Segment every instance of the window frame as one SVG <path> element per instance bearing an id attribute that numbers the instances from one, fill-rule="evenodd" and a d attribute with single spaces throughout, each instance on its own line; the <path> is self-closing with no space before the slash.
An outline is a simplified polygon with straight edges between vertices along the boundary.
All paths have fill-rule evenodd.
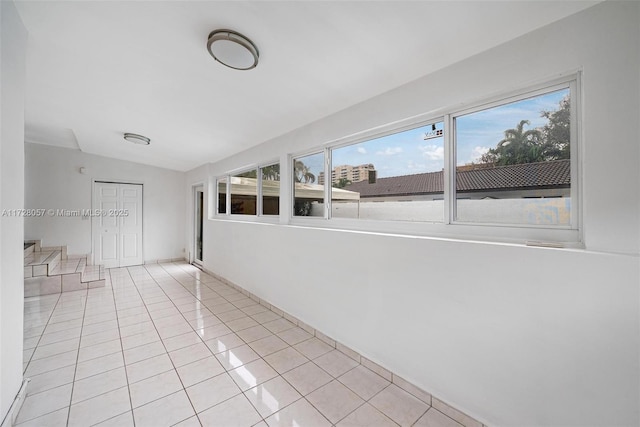
<path id="1" fill-rule="evenodd" d="M 229 186 L 230 182 L 229 175 L 223 175 L 214 177 L 215 183 L 215 201 L 216 205 L 214 210 L 215 214 L 214 217 L 226 216 L 230 215 L 229 202 L 230 204 Z M 225 212 L 221 213 L 220 210 L 220 192 L 219 185 L 221 180 L 225 180 Z"/>
<path id="2" fill-rule="evenodd" d="M 257 176 L 258 172 L 258 167 L 256 166 L 254 167 L 247 167 L 240 169 L 235 170 L 229 173 L 228 186 L 228 201 L 229 199 L 228 209 L 230 217 L 235 218 L 253 218 L 258 216 L 259 208 L 259 202 L 260 194 L 258 186 L 258 180 Z M 231 178 L 236 177 L 241 174 L 247 173 L 251 171 L 256 171 L 256 214 L 244 214 L 232 213 L 231 205 L 232 197 L 231 191 L 232 189 L 232 182 Z"/>
<path id="3" fill-rule="evenodd" d="M 261 176 L 262 168 L 281 163 L 279 159 L 272 159 L 271 161 L 263 162 L 252 165 L 234 169 L 224 174 L 215 176 L 216 205 L 215 214 L 212 219 L 224 220 L 245 221 L 255 222 L 257 220 L 269 223 L 278 223 L 281 216 L 281 212 L 277 215 L 262 215 L 262 181 Z M 247 172 L 256 170 L 256 214 L 231 214 L 231 177 Z M 220 213 L 218 204 L 219 194 L 218 182 L 223 179 L 226 179 L 226 213 Z M 283 195 L 281 190 L 279 198 Z M 282 189 L 282 178 L 280 184 Z"/>
<path id="4" fill-rule="evenodd" d="M 290 225 L 310 226 L 358 232 L 377 232 L 444 239 L 524 244 L 571 248 L 583 248 L 582 201 L 582 107 L 582 91 L 581 70 L 576 70 L 551 79 L 541 80 L 537 83 L 470 101 L 461 106 L 445 107 L 333 140 L 316 147 L 288 155 L 289 161 L 315 153 L 325 152 L 325 177 L 331 177 L 331 150 L 398 133 L 415 128 L 442 121 L 444 142 L 444 215 L 443 222 L 334 218 L 330 217 L 331 207 L 330 188 L 325 184 L 325 221 L 318 222 L 320 217 L 305 217 L 295 216 L 291 205 L 288 221 Z M 456 162 L 454 118 L 462 115 L 546 93 L 566 87 L 570 88 L 571 110 L 570 114 L 571 222 L 570 226 L 556 225 L 463 222 L 454 220 Z M 291 204 L 294 199 L 293 176 L 290 172 Z"/>
<path id="5" fill-rule="evenodd" d="M 530 228 L 538 229 L 569 230 L 577 231 L 582 229 L 581 220 L 582 205 L 580 194 L 581 185 L 580 180 L 581 172 L 579 134 L 580 126 L 579 126 L 581 106 L 580 87 L 580 72 L 565 77 L 556 79 L 521 90 L 487 99 L 486 101 L 448 114 L 447 122 L 450 132 L 445 132 L 445 144 L 450 150 L 448 160 L 445 147 L 445 178 L 449 177 L 449 184 L 445 183 L 451 197 L 446 198 L 449 212 L 449 223 L 455 225 L 491 227 Z M 456 181 L 457 153 L 455 118 L 547 94 L 561 89 L 570 89 L 570 162 L 571 184 L 570 192 L 571 204 L 570 225 L 517 224 L 494 222 L 485 222 L 463 221 L 456 219 L 457 199 Z M 576 237 L 578 241 L 582 240 L 581 235 Z M 446 172 L 448 165 L 449 173 Z"/>
<path id="6" fill-rule="evenodd" d="M 281 172 L 281 164 L 280 160 L 272 162 L 263 164 L 257 167 L 258 183 L 257 182 L 258 189 L 257 214 L 256 216 L 260 218 L 267 218 L 278 219 L 280 216 L 280 209 L 278 214 L 263 214 L 263 203 L 264 203 L 262 171 L 264 168 L 278 164 Z M 280 183 L 280 189 L 282 188 L 282 173 L 280 172 L 280 178 L 278 182 Z M 282 191 L 280 190 L 278 198 L 279 200 L 282 196 Z"/>
<path id="7" fill-rule="evenodd" d="M 447 170 L 446 172 L 447 159 L 446 150 L 448 129 L 446 119 L 446 115 L 429 115 L 423 116 L 421 115 L 402 122 L 396 122 L 395 125 L 388 125 L 377 131 L 370 131 L 362 133 L 360 137 L 356 137 L 352 140 L 340 140 L 340 142 L 335 144 L 329 144 L 325 148 L 328 152 L 329 162 L 324 168 L 333 171 L 332 156 L 333 149 L 334 150 L 371 141 L 388 136 L 398 134 L 434 124 L 443 123 L 443 147 L 445 150 L 445 155 L 443 163 L 443 173 L 444 183 L 443 194 L 444 200 L 446 200 L 447 188 Z M 332 192 L 333 185 L 329 185 L 328 198 L 326 217 L 330 220 L 345 221 L 362 221 L 374 223 L 397 223 L 420 224 L 440 224 L 447 223 L 447 203 L 444 203 L 443 220 L 439 221 L 428 220 L 420 221 L 400 220 L 396 219 L 390 220 L 341 218 L 332 216 Z"/>
<path id="8" fill-rule="evenodd" d="M 582 161 L 583 157 L 582 130 L 582 91 L 581 70 L 576 70 L 548 79 L 539 81 L 523 87 L 432 110 L 432 111 L 373 127 L 322 143 L 300 151 L 284 153 L 278 158 L 235 169 L 215 177 L 216 204 L 218 200 L 218 179 L 227 178 L 227 214 L 218 214 L 218 204 L 212 219 L 272 223 L 284 225 L 332 229 L 349 232 L 379 233 L 453 241 L 488 242 L 522 244 L 569 248 L 584 248 L 583 235 Z M 455 206 L 456 200 L 455 183 L 456 165 L 455 118 L 475 112 L 569 87 L 572 108 L 570 113 L 571 225 L 523 224 L 466 222 L 455 220 Z M 443 122 L 444 165 L 443 172 L 444 190 L 443 222 L 396 220 L 386 220 L 331 217 L 332 207 L 332 150 L 399 133 L 438 122 Z M 295 216 L 295 195 L 294 162 L 302 157 L 323 153 L 324 191 L 324 212 L 322 216 Z M 258 175 L 257 215 L 231 215 L 230 210 L 230 179 L 233 174 L 245 172 L 256 168 Z M 280 163 L 280 202 L 279 215 L 263 215 L 262 168 Z"/>
<path id="9" fill-rule="evenodd" d="M 298 220 L 305 221 L 317 221 L 323 219 L 328 220 L 327 201 L 328 190 L 326 185 L 328 168 L 327 152 L 329 148 L 325 147 L 323 148 L 317 148 L 290 155 L 288 156 L 290 169 L 287 178 L 289 181 L 289 187 L 291 191 L 289 215 L 289 220 L 292 221 Z M 324 209 L 323 216 L 299 216 L 295 215 L 295 186 L 296 182 L 294 178 L 295 168 L 295 161 L 301 158 L 315 155 L 318 154 L 323 154 L 323 169 L 325 180 L 323 184 L 323 205 Z M 331 176 L 329 171 L 329 178 L 331 181 Z"/>

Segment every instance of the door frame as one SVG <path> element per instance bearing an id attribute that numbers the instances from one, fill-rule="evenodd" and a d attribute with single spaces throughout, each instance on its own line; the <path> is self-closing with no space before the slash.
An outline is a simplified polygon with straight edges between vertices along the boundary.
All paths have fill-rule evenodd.
<path id="1" fill-rule="evenodd" d="M 204 182 L 200 182 L 192 184 L 191 189 L 192 198 L 191 202 L 192 216 L 191 239 L 191 252 L 189 262 L 201 267 L 203 266 L 203 260 L 197 260 L 196 256 L 197 250 L 197 241 L 198 213 L 196 208 L 197 204 L 197 194 L 199 189 L 201 189 L 203 197 L 202 202 L 202 221 L 203 225 L 202 230 L 202 234 L 204 234 L 204 224 L 206 217 L 206 194 Z M 202 240 L 204 243 L 204 235 L 202 235 Z"/>
<path id="2" fill-rule="evenodd" d="M 91 183 L 91 202 L 90 200 L 91 210 L 97 209 L 94 205 L 96 192 L 96 183 L 126 184 L 137 185 L 142 185 L 142 230 L 143 228 L 142 237 L 142 261 L 144 265 L 144 188 L 145 185 L 143 181 L 111 179 L 106 179 L 92 178 Z M 95 265 L 95 245 L 98 238 L 98 228 L 94 217 L 90 217 L 91 225 L 91 249 L 90 256 L 87 256 L 87 261 L 88 265 Z"/>

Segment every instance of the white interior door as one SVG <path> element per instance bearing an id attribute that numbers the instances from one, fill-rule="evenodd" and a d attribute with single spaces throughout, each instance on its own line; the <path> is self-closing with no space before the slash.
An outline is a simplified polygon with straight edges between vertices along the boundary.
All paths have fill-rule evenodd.
<path id="1" fill-rule="evenodd" d="M 120 195 L 119 200 L 122 215 L 119 217 L 120 223 L 120 267 L 135 265 L 143 264 L 142 251 L 142 185 L 124 184 L 119 184 Z"/>
<path id="2" fill-rule="evenodd" d="M 94 190 L 93 212 L 94 240 L 94 259 L 96 264 L 101 264 L 108 268 L 138 265 L 143 264 L 142 249 L 142 238 L 143 234 L 142 219 L 142 185 L 101 182 L 96 182 Z"/>
<path id="3" fill-rule="evenodd" d="M 95 263 L 105 265 L 106 268 L 119 267 L 119 229 L 118 218 L 115 216 L 101 215 L 100 213 L 118 209 L 118 184 L 104 183 L 96 183 L 95 186 L 93 210 L 93 222 L 95 226 L 97 222 L 97 238 L 94 242 Z"/>

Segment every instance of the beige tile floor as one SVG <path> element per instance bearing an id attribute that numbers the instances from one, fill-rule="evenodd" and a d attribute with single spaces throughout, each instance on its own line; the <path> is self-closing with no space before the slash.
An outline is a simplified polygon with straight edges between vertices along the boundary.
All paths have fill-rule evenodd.
<path id="1" fill-rule="evenodd" d="M 24 376 L 31 379 L 27 396 L 17 421 L 20 426 L 238 426 L 404 426 L 461 427 L 457 422 L 267 308 L 229 286 L 185 263 L 168 263 L 106 270 L 106 287 L 25 299 Z"/>

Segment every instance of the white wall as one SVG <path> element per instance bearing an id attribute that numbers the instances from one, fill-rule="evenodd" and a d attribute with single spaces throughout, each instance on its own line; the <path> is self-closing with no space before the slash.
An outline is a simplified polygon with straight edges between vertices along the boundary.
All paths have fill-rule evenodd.
<path id="1" fill-rule="evenodd" d="M 583 125 L 581 162 L 583 170 L 584 251 L 544 249 L 519 246 L 289 226 L 284 215 L 279 224 L 210 220 L 205 223 L 205 267 L 242 286 L 471 415 L 492 425 L 639 425 L 640 269 L 640 201 L 639 148 L 640 4 L 636 2 L 607 2 L 357 105 L 210 166 L 211 177 L 233 169 L 278 157 L 285 163 L 288 155 L 353 133 L 440 108 L 464 106 L 470 102 L 579 69 L 583 70 Z M 289 189 L 282 186 L 281 212 L 289 212 Z M 288 164 L 282 163 L 282 174 L 288 174 Z"/>
<path id="2" fill-rule="evenodd" d="M 25 81 L 25 53 L 27 33 L 12 2 L 3 0 L 0 4 L 1 26 L 1 134 L 0 157 L 0 211 L 7 209 L 21 209 L 24 205 L 24 103 Z M 0 422 L 4 418 L 19 390 L 22 382 L 23 276 L 23 218 L 2 216 L 0 220 L 0 407 Z"/>
<path id="3" fill-rule="evenodd" d="M 185 173 L 83 153 L 81 151 L 35 144 L 25 143 L 25 206 L 29 208 L 82 210 L 91 208 L 92 180 L 109 180 L 144 184 L 143 197 L 143 253 L 145 261 L 184 257 L 184 209 L 186 198 L 184 187 Z M 25 239 L 42 239 L 43 246 L 68 245 L 69 254 L 87 254 L 91 252 L 91 220 L 79 217 L 45 216 L 38 218 L 25 218 Z M 86 174 L 79 173 L 79 167 L 86 167 Z"/>

